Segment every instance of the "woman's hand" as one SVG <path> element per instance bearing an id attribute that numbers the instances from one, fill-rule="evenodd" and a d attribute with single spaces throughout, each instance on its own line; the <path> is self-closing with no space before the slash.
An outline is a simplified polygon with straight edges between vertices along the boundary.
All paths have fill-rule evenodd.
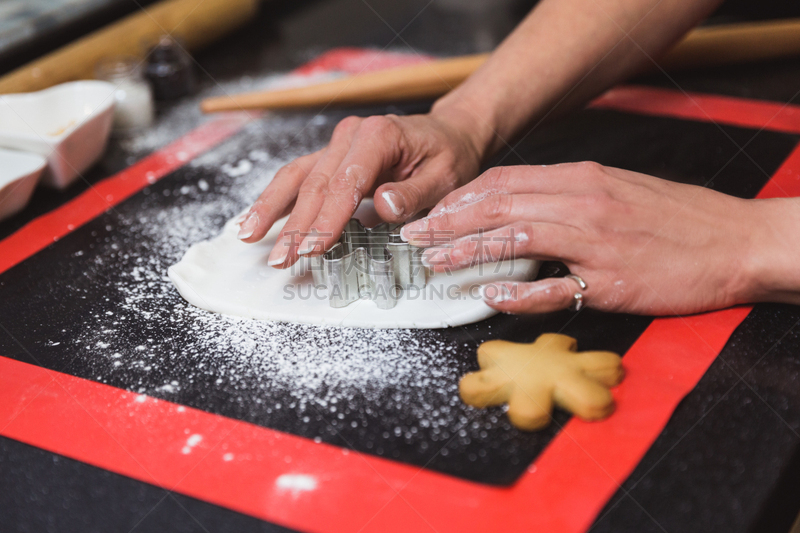
<path id="1" fill-rule="evenodd" d="M 385 221 L 402 222 L 422 209 L 433 205 L 448 193 L 477 175 L 485 144 L 478 140 L 477 130 L 466 124 L 465 115 L 446 110 L 429 114 L 404 117 L 390 115 L 365 118 L 349 117 L 338 123 L 328 147 L 317 152 L 301 157 L 280 169 L 241 223 L 239 238 L 251 244 L 263 238 L 277 219 L 291 213 L 268 259 L 269 265 L 285 268 L 295 263 L 300 255 L 322 253 L 335 243 L 363 197 L 374 194 L 377 212 Z"/>
<path id="2" fill-rule="evenodd" d="M 515 257 L 563 261 L 573 273 L 585 280 L 584 304 L 600 310 L 659 315 L 693 313 L 768 298 L 774 286 L 764 265 L 779 261 L 779 252 L 786 247 L 768 214 L 776 209 L 786 211 L 788 200 L 743 200 L 697 186 L 676 183 L 633 172 L 586 162 L 545 167 L 526 166 L 493 168 L 469 184 L 449 194 L 424 218 L 404 227 L 403 238 L 421 246 L 433 246 L 424 252 L 423 262 L 438 271 Z M 541 313 L 570 307 L 579 284 L 570 278 L 556 278 L 527 283 L 508 282 L 484 286 L 484 297 L 488 305 L 502 311 L 516 313 Z M 454 239 L 444 246 L 440 245 L 448 236 Z"/>
<path id="3" fill-rule="evenodd" d="M 665 3 L 651 0 L 595 0 L 590 7 L 580 0 L 543 0 L 474 75 L 437 101 L 429 115 L 402 117 L 347 118 L 338 125 L 327 148 L 303 157 L 281 169 L 241 223 L 239 238 L 251 243 L 262 239 L 278 218 L 292 212 L 268 259 L 269 265 L 286 268 L 296 262 L 299 255 L 321 253 L 335 242 L 363 196 L 374 192 L 377 211 L 385 221 L 402 222 L 476 176 L 482 160 L 517 135 L 525 125 L 581 105 L 651 61 L 718 5 L 722 0 L 673 0 Z"/>

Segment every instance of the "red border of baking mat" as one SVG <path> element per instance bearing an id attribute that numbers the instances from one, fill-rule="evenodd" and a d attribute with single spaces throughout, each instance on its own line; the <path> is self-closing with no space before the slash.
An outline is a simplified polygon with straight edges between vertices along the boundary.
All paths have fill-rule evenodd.
<path id="1" fill-rule="evenodd" d="M 592 108 L 604 108 L 640 114 L 665 116 L 690 120 L 717 122 L 729 125 L 795 134 L 800 133 L 800 106 L 764 101 L 696 93 L 688 93 L 665 89 L 635 86 L 623 86 L 609 91 L 591 103 Z"/>
<path id="2" fill-rule="evenodd" d="M 694 387 L 751 308 L 739 307 L 706 314 L 655 320 L 623 357 L 628 377 L 614 392 L 618 406 L 614 415 L 603 422 L 588 423 L 572 418 L 513 487 L 492 487 L 302 438 L 0 357 L 0 434 L 124 475 L 298 530 L 331 533 L 349 531 L 490 531 L 499 529 L 577 532 L 585 530 L 656 439 L 681 399 Z M 236 130 L 245 118 L 227 117 L 229 130 L 216 130 L 214 121 L 104 182 L 77 199 L 32 222 L 0 244 L 2 272 L 168 172 Z M 800 122 L 793 124 L 798 108 L 772 103 L 644 88 L 618 88 L 597 100 L 594 106 L 757 128 L 780 125 L 779 131 L 800 133 Z M 800 196 L 800 149 L 795 149 L 758 196 Z M 203 437 L 193 446 L 186 446 L 190 435 Z"/>

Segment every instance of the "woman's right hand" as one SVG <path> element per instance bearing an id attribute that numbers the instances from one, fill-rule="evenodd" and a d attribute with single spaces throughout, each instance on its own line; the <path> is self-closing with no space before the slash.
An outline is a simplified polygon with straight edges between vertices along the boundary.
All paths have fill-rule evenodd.
<path id="1" fill-rule="evenodd" d="M 433 206 L 447 194 L 477 176 L 487 143 L 480 139 L 479 127 L 469 123 L 468 114 L 434 109 L 429 115 L 397 116 L 347 117 L 338 124 L 327 147 L 297 159 L 280 169 L 242 221 L 238 238 L 251 244 L 263 238 L 278 219 L 289 214 L 289 218 L 279 236 L 268 260 L 269 265 L 280 268 L 290 267 L 302 255 L 321 254 L 335 243 L 364 196 L 374 195 L 376 210 L 384 221 L 403 222 L 421 210 Z"/>

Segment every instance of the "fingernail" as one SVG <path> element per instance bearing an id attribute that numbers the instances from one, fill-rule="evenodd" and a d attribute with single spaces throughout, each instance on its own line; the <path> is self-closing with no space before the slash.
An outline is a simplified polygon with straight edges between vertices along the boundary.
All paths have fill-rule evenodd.
<path id="1" fill-rule="evenodd" d="M 401 239 L 407 242 L 411 242 L 418 239 L 420 233 L 425 232 L 429 222 L 427 218 L 423 218 L 413 222 L 402 227 L 400 235 Z"/>
<path id="2" fill-rule="evenodd" d="M 250 212 L 248 212 L 241 215 L 236 219 L 235 223 L 240 225 L 247 219 L 250 214 Z"/>
<path id="3" fill-rule="evenodd" d="M 245 221 L 241 223 L 240 229 L 237 235 L 237 239 L 243 240 L 248 238 L 252 236 L 259 223 L 259 218 L 256 213 L 252 213 Z"/>
<path id="4" fill-rule="evenodd" d="M 433 260 L 437 258 L 437 254 L 439 253 L 439 250 L 435 248 L 429 249 L 424 251 L 421 256 L 421 263 L 426 267 L 430 268 L 434 265 Z"/>
<path id="5" fill-rule="evenodd" d="M 450 244 L 446 244 L 433 248 L 429 248 L 422 252 L 421 259 L 423 266 L 430 268 L 436 266 L 454 266 L 454 259 L 453 255 L 455 252 L 454 246 Z"/>
<path id="6" fill-rule="evenodd" d="M 276 242 L 271 251 L 268 260 L 268 266 L 276 266 L 284 264 L 288 255 L 289 247 L 285 240 L 284 241 Z"/>
<path id="7" fill-rule="evenodd" d="M 511 299 L 513 293 L 513 289 L 510 289 L 508 285 L 488 284 L 480 286 L 480 292 L 483 299 L 488 303 L 500 303 L 505 301 Z"/>
<path id="8" fill-rule="evenodd" d="M 297 251 L 298 255 L 306 255 L 310 253 L 314 250 L 316 243 L 317 242 L 313 240 L 312 236 L 307 236 L 301 243 Z"/>
<path id="9" fill-rule="evenodd" d="M 401 217 L 404 212 L 404 206 L 402 198 L 398 194 L 393 191 L 387 191 L 382 193 L 382 197 L 389 207 L 393 214 L 397 217 Z"/>

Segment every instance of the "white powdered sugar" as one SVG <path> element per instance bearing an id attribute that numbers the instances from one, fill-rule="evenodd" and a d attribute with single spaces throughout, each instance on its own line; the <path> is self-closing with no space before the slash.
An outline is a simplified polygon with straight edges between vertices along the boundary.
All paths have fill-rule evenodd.
<path id="1" fill-rule="evenodd" d="M 242 134 L 190 162 L 177 176 L 143 190 L 144 201 L 119 206 L 111 213 L 118 223 L 97 239 L 103 251 L 93 260 L 101 276 L 111 277 L 116 293 L 106 297 L 112 316 L 99 313 L 88 318 L 76 343 L 84 349 L 84 357 L 94 358 L 95 379 L 126 387 L 140 394 L 159 397 L 204 408 L 202 397 L 215 398 L 208 407 L 267 426 L 278 419 L 298 433 L 330 440 L 348 434 L 379 455 L 384 452 L 384 442 L 401 440 L 425 453 L 433 441 L 467 443 L 498 423 L 497 412 L 476 413 L 459 402 L 457 384 L 467 365 L 459 352 L 474 352 L 475 344 L 433 331 L 405 330 L 368 330 L 266 322 L 215 314 L 191 306 L 180 297 L 165 272 L 192 244 L 216 235 L 225 222 L 250 204 L 284 163 L 326 141 L 332 126 L 321 121 L 287 117 L 251 122 Z M 295 152 L 286 152 L 280 142 L 263 139 L 280 139 L 290 133 L 303 132 Z M 376 435 L 371 427 L 377 420 L 393 429 Z M 223 172 L 225 164 L 236 172 Z M 187 442 L 186 454 L 194 447 Z M 468 459 L 478 460 L 477 452 Z"/>
<path id="2" fill-rule="evenodd" d="M 194 96 L 183 99 L 160 114 L 155 124 L 151 127 L 118 140 L 120 144 L 128 153 L 140 154 L 161 148 L 206 121 L 214 119 L 214 115 L 203 115 L 200 109 L 200 100 L 214 96 L 232 96 L 246 92 L 273 89 L 283 89 L 330 81 L 342 77 L 341 73 L 331 72 L 329 73 L 318 73 L 310 75 L 272 74 L 255 77 L 246 76 L 218 83 L 204 89 Z M 324 120 L 324 116 L 318 116 L 317 121 Z"/>
<path id="3" fill-rule="evenodd" d="M 436 208 L 427 216 L 432 217 L 439 217 L 459 212 L 493 195 L 502 193 L 492 189 L 478 193 L 474 192 L 468 192 L 459 197 L 450 205 L 444 205 L 438 208 Z"/>

